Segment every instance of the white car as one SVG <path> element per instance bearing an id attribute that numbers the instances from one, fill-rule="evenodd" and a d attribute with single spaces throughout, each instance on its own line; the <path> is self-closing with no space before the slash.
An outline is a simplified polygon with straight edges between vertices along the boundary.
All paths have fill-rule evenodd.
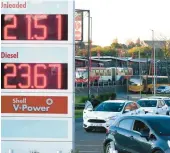
<path id="1" fill-rule="evenodd" d="M 114 123 L 114 120 L 118 117 L 122 115 L 130 115 L 145 114 L 145 113 L 136 102 L 123 100 L 107 100 L 109 101 L 105 101 L 100 104 L 95 108 L 93 109 L 92 103 L 88 101 L 85 106 L 85 108 L 83 112 L 83 128 L 88 132 L 92 131 L 94 129 L 99 129 L 103 130 L 107 129 L 110 125 Z"/>
<path id="2" fill-rule="evenodd" d="M 156 89 L 156 93 L 161 93 L 159 94 L 164 93 L 170 93 L 170 86 L 166 85 L 162 85 L 160 86 Z"/>
<path id="3" fill-rule="evenodd" d="M 170 97 L 166 97 L 158 96 L 153 96 L 148 98 L 155 99 L 159 99 L 164 100 L 165 104 L 168 106 L 168 110 L 167 115 L 170 115 Z"/>
<path id="4" fill-rule="evenodd" d="M 164 100 L 160 99 L 150 98 L 144 98 L 137 101 L 137 103 L 144 109 L 146 114 L 156 114 L 167 115 L 167 113 L 169 110 L 168 106 L 165 104 Z"/>

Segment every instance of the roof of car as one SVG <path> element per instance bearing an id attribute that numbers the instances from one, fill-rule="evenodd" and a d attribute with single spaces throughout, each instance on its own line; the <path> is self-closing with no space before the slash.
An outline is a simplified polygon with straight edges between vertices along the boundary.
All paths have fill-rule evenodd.
<path id="1" fill-rule="evenodd" d="M 104 103 L 109 103 L 107 102 L 112 103 L 123 103 L 132 102 L 134 101 L 122 100 L 106 100 L 108 101 L 104 101 Z"/>
<path id="2" fill-rule="evenodd" d="M 152 98 L 143 98 L 141 99 L 138 100 L 158 100 L 160 99 Z"/>
<path id="3" fill-rule="evenodd" d="M 170 97 L 157 96 L 152 96 L 147 98 L 151 99 L 153 98 L 154 99 L 170 99 Z"/>
<path id="4" fill-rule="evenodd" d="M 124 118 L 124 119 L 127 118 L 138 119 L 145 120 L 149 120 L 162 119 L 166 119 L 166 118 L 170 119 L 170 117 L 169 116 L 161 115 L 144 115 L 140 114 L 142 115 L 138 115 L 124 116 L 120 117 L 121 119 Z"/>

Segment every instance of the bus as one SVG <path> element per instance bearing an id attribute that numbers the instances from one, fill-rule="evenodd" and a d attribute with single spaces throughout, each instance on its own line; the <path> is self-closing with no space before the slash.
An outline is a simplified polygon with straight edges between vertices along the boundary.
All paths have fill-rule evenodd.
<path id="1" fill-rule="evenodd" d="M 154 76 L 145 75 L 143 76 L 131 76 L 128 83 L 128 90 L 132 92 L 142 92 L 149 93 L 153 92 L 154 87 L 153 83 L 154 85 Z M 159 87 L 161 85 L 170 85 L 169 79 L 168 76 L 155 76 L 156 87 Z"/>
<path id="2" fill-rule="evenodd" d="M 109 83 L 114 83 L 118 82 L 118 83 L 122 82 L 129 77 L 133 75 L 133 69 L 131 68 L 126 68 L 128 67 L 123 68 L 119 67 L 91 67 L 90 76 L 90 83 L 102 83 L 100 82 Z M 88 82 L 88 68 L 86 67 L 84 68 L 76 68 L 76 83 L 83 83 Z"/>

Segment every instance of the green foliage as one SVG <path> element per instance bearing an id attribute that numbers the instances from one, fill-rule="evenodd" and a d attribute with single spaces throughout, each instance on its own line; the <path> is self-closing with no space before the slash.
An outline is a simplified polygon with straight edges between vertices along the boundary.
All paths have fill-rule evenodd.
<path id="1" fill-rule="evenodd" d="M 88 100 L 88 97 L 86 96 L 84 96 L 79 99 L 79 103 L 83 103 Z"/>
<path id="2" fill-rule="evenodd" d="M 133 55 L 135 54 L 135 56 L 136 54 L 138 58 L 138 54 L 140 50 L 140 53 L 141 57 L 145 57 L 148 55 L 146 54 L 151 55 L 152 49 L 153 48 L 145 46 L 142 46 L 138 47 L 134 47 L 128 50 L 128 54 L 132 56 Z"/>

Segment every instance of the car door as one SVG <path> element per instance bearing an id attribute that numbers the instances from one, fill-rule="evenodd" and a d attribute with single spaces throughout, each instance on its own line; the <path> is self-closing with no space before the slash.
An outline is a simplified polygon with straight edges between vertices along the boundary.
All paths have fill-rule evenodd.
<path id="1" fill-rule="evenodd" d="M 135 115 L 135 112 L 132 111 L 132 103 L 130 102 L 126 104 L 122 112 L 124 116 L 125 115 Z"/>
<path id="2" fill-rule="evenodd" d="M 131 141 L 133 145 L 131 147 L 131 152 L 134 153 L 147 153 L 151 152 L 152 145 L 148 138 L 142 137 L 141 138 L 141 133 L 139 133 L 143 131 L 142 130 L 148 131 L 148 136 L 150 132 L 150 131 L 149 127 L 143 122 L 139 120 L 135 120 L 132 129 Z"/>
<path id="3" fill-rule="evenodd" d="M 168 107 L 165 103 L 164 100 L 161 100 L 162 108 L 162 114 L 165 115 L 166 115 L 168 111 Z"/>
<path id="4" fill-rule="evenodd" d="M 129 149 L 132 144 L 130 137 L 130 131 L 131 131 L 134 120 L 132 119 L 125 119 L 121 120 L 116 126 L 118 127 L 114 130 L 116 131 L 112 131 L 114 136 L 116 147 L 121 151 L 125 152 L 130 153 Z"/>
<path id="5" fill-rule="evenodd" d="M 155 109 L 157 109 L 156 113 L 159 114 L 163 114 L 163 110 L 162 106 L 163 108 L 161 101 L 162 100 L 157 100 L 157 108 Z"/>
<path id="6" fill-rule="evenodd" d="M 135 102 L 131 102 L 131 109 L 132 113 L 134 113 L 136 115 L 141 114 L 145 114 L 145 113 L 141 108 L 140 110 L 140 106 Z"/>
<path id="7" fill-rule="evenodd" d="M 88 112 L 92 111 L 93 110 L 93 106 L 91 102 L 90 101 L 86 101 L 85 106 L 83 112 L 83 120 L 84 118 Z"/>

